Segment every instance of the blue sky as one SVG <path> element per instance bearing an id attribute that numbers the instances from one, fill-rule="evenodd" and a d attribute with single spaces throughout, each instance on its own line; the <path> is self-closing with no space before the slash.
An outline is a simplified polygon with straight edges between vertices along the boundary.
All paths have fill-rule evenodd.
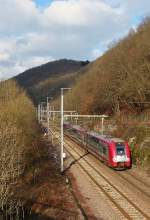
<path id="1" fill-rule="evenodd" d="M 45 7 L 49 5 L 52 1 L 53 0 L 34 0 L 38 6 L 43 7 Z"/>
<path id="2" fill-rule="evenodd" d="M 0 79 L 5 79 L 17 74 L 18 74 L 27 69 L 53 60 L 66 58 L 80 60 L 93 60 L 102 55 L 108 48 L 111 43 L 125 36 L 131 28 L 137 29 L 136 28 L 145 16 L 150 16 L 150 0 L 69 0 L 0 0 L 0 2 L 3 1 L 0 8 Z M 9 11 L 9 16 L 6 12 Z"/>
<path id="3" fill-rule="evenodd" d="M 136 27 L 142 22 L 143 18 L 142 16 L 136 15 L 132 17 L 132 25 Z"/>

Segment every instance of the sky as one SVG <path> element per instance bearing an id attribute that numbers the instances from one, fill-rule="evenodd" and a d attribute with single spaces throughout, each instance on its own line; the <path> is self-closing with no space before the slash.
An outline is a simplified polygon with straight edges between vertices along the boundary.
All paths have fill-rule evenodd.
<path id="1" fill-rule="evenodd" d="M 18 74 L 25 70 L 45 63 L 51 61 L 65 58 L 79 60 L 94 60 L 103 54 L 111 43 L 118 40 L 127 35 L 130 29 L 135 29 L 143 19 L 145 17 L 150 15 L 150 0 L 70 0 L 0 0 L 0 79 L 6 79 Z"/>

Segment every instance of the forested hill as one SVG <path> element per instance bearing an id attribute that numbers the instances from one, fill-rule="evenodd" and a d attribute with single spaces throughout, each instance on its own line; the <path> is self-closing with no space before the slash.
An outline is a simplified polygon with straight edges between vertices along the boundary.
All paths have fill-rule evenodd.
<path id="1" fill-rule="evenodd" d="M 138 112 L 146 109 L 150 109 L 150 19 L 146 19 L 137 29 L 136 31 L 132 30 L 126 37 L 113 45 L 103 56 L 99 58 L 90 65 L 87 71 L 83 76 L 82 73 L 78 82 L 71 92 L 65 98 L 66 102 L 69 108 L 73 108 L 74 106 L 78 106 L 78 111 L 81 113 L 107 113 L 120 112 L 121 110 L 126 111 Z"/>
<path id="2" fill-rule="evenodd" d="M 20 85 L 26 90 L 36 104 L 41 101 L 47 96 L 57 96 L 58 93 L 59 95 L 60 89 L 61 87 L 65 87 L 69 86 L 74 83 L 76 76 L 80 74 L 81 73 L 77 73 L 80 69 L 86 66 L 89 62 L 87 61 L 78 61 L 63 59 L 61 60 L 60 60 L 49 62 L 40 66 L 30 69 L 14 77 L 14 78 L 18 83 Z"/>

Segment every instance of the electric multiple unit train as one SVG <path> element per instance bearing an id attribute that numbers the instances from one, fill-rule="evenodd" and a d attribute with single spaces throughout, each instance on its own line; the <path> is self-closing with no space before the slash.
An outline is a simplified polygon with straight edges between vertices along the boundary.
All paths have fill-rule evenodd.
<path id="1" fill-rule="evenodd" d="M 118 169 L 130 168 L 131 166 L 131 154 L 129 146 L 127 142 L 122 139 L 106 135 L 100 135 L 99 133 L 93 132 L 88 132 L 84 129 L 81 127 L 77 125 L 73 125 L 66 122 L 65 124 L 64 122 L 64 129 L 74 138 L 79 142 L 80 142 L 85 149 L 96 156 L 97 157 L 107 165 L 113 168 Z"/>

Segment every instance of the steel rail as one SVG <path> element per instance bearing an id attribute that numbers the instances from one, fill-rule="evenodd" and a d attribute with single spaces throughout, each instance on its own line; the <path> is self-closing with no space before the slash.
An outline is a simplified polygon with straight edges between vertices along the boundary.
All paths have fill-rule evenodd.
<path id="1" fill-rule="evenodd" d="M 88 216 L 87 216 L 86 212 L 83 207 L 80 203 L 79 200 L 75 194 L 73 190 L 71 190 L 71 192 L 75 200 L 76 204 L 80 210 L 85 220 L 89 220 Z M 50 131 L 53 136 L 54 134 L 55 138 L 59 141 L 57 142 L 61 143 L 60 138 L 61 137 L 57 137 L 56 134 L 53 133 L 55 132 Z M 72 188 L 72 185 L 70 177 L 69 179 L 69 183 L 71 188 Z"/>
<path id="2" fill-rule="evenodd" d="M 130 200 L 119 190 L 113 185 L 110 182 L 107 178 L 103 175 L 94 167 L 84 158 L 82 158 L 97 174 L 103 178 L 106 182 L 107 183 L 119 193 L 129 204 L 130 205 L 137 211 L 146 219 L 149 219 L 149 216 L 145 213 Z M 85 168 L 79 161 L 78 164 L 84 171 L 92 180 L 101 190 L 109 199 L 110 201 L 114 203 L 114 204 L 123 215 L 128 219 L 133 219 L 118 203 L 113 199 L 115 198 L 112 198 L 106 190 L 97 182 L 94 178 Z M 71 147 L 73 146 L 69 146 L 71 145 L 67 143 L 68 147 L 70 147 L 75 153 L 81 157 L 81 156 L 76 150 Z M 70 153 L 72 157 L 76 160 L 78 159 L 72 154 L 69 150 L 69 155 Z M 78 146 L 80 146 L 79 143 Z M 65 148 L 66 150 L 66 145 Z M 67 151 L 68 153 L 68 150 Z M 135 213 L 134 214 L 135 216 Z"/>
<path id="3" fill-rule="evenodd" d="M 137 206 L 128 198 L 116 187 L 103 175 L 90 163 L 86 160 L 88 159 L 82 158 L 82 160 L 86 161 L 87 164 L 99 175 L 112 187 L 125 199 L 126 199 L 128 203 L 132 205 L 136 210 L 142 214 L 142 217 L 143 215 L 146 219 L 150 219 L 150 216 L 149 216 L 146 214 Z M 128 213 L 127 214 L 124 210 L 124 208 L 122 213 L 126 213 L 125 216 L 127 216 L 128 215 L 128 219 L 132 219 L 128 214 Z M 70 146 L 69 147 L 75 152 L 80 156 L 81 156 L 77 151 Z M 81 165 L 84 170 L 86 169 Z M 100 184 L 98 183 L 96 184 L 100 186 Z M 123 207 L 120 207 L 121 209 L 118 210 L 122 210 L 122 208 Z M 119 204 L 115 202 L 117 205 Z M 106 194 L 108 194 L 107 191 Z M 93 181 L 93 176 L 92 179 Z M 109 197 L 110 199 L 110 194 Z M 105 191 L 104 189 L 103 191 Z M 112 199 L 111 200 L 112 202 Z"/>
<path id="4" fill-rule="evenodd" d="M 125 182 L 129 182 L 128 183 L 136 188 L 137 188 L 137 190 L 144 194 L 146 197 L 150 198 L 150 195 L 146 193 L 148 192 L 142 189 L 126 177 L 124 176 L 122 175 L 124 174 L 118 173 L 118 172 L 117 170 L 116 175 L 118 175 L 123 179 L 127 181 Z M 133 176 L 133 178 L 134 178 L 138 181 L 144 185 L 144 186 L 149 188 L 150 186 L 150 185 L 144 182 L 135 176 L 131 174 L 127 171 L 126 172 L 125 170 L 126 174 Z M 66 134 L 65 135 L 81 147 L 83 148 L 83 146 L 81 146 L 81 144 L 73 138 L 69 136 Z M 96 159 L 98 158 L 93 155 L 92 153 L 91 156 L 95 159 Z M 96 161 L 97 164 L 97 159 Z M 103 165 L 102 162 L 101 164 Z M 86 149 L 85 147 L 84 149 Z"/>
<path id="5" fill-rule="evenodd" d="M 136 180 L 140 182 L 144 185 L 148 187 L 150 187 L 150 184 L 146 182 L 143 181 L 134 174 L 127 170 L 125 172 L 129 175 L 136 179 Z"/>
<path id="6" fill-rule="evenodd" d="M 144 194 L 145 196 L 150 197 L 150 195 L 147 195 L 147 192 L 143 190 L 135 184 L 130 180 L 128 180 L 128 178 L 123 176 L 122 174 L 116 172 L 117 175 L 121 176 L 121 178 L 125 179 L 127 182 L 133 185 L 135 185 L 133 186 L 137 188 L 137 190 L 138 190 Z M 132 176 L 132 177 L 138 181 L 138 182 L 142 184 L 146 187 L 150 188 L 150 184 L 147 183 L 138 178 L 137 176 L 132 173 L 129 173 L 131 172 L 127 170 L 123 171 L 128 175 Z M 73 138 L 69 136 L 69 138 L 73 140 L 76 144 L 80 145 L 80 147 L 81 147 L 80 143 Z M 96 157 L 92 154 L 90 155 L 94 157 L 92 158 L 96 158 L 97 159 L 97 157 Z M 67 137 L 67 134 L 63 134 L 66 135 Z M 84 149 L 86 149 L 85 146 Z M 58 129 L 57 126 L 56 128 Z M 97 162 L 97 160 L 95 161 Z"/>
<path id="7" fill-rule="evenodd" d="M 77 162 L 77 163 L 87 175 L 93 182 L 104 194 L 116 207 L 126 219 L 131 220 L 133 219 L 127 214 L 129 213 L 125 212 L 123 208 L 119 205 L 118 204 L 103 188 L 101 186 L 94 178 L 84 167 L 84 166 L 79 163 L 81 162 Z M 69 155 L 70 154 L 75 160 L 78 159 L 74 157 L 72 153 L 68 150 L 66 148 L 65 146 L 65 148 Z"/>
<path id="8" fill-rule="evenodd" d="M 84 165 L 81 165 L 78 161 L 78 164 L 81 168 L 93 182 L 104 194 L 115 206 L 126 219 L 131 220 L 133 219 L 131 218 L 130 217 L 124 210 L 124 209 L 121 208 L 112 198 L 101 186 L 92 176 L 88 171 L 87 173 L 87 170 L 82 166 Z M 66 146 L 64 146 L 65 150 L 69 153 L 67 154 L 70 154 L 74 160 L 78 159 L 74 157 L 72 153 L 68 150 L 67 151 Z M 57 134 L 57 138 L 55 133 L 54 135 L 54 132 L 50 132 L 52 133 L 53 133 L 53 134 L 59 141 L 60 143 L 59 137 Z M 68 143 L 67 144 L 68 146 Z"/>
<path id="9" fill-rule="evenodd" d="M 117 176 L 118 175 L 123 179 L 128 182 L 128 183 L 136 188 L 137 188 L 138 191 L 142 192 L 142 195 L 143 193 L 146 197 L 150 198 L 150 194 L 147 193 L 149 192 L 147 192 L 139 187 L 139 186 L 134 183 L 122 174 L 121 173 L 117 173 L 116 171 Z M 140 184 L 141 184 L 141 182 L 139 180 Z M 142 183 L 143 185 L 146 185 L 144 184 Z M 149 191 L 150 193 L 150 188 Z"/>

